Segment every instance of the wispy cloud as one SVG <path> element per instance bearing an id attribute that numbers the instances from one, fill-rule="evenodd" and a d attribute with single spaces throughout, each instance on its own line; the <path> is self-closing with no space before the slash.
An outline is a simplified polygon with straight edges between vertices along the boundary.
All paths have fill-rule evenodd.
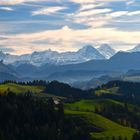
<path id="1" fill-rule="evenodd" d="M 109 16 L 113 18 L 120 17 L 128 14 L 128 11 L 116 11 L 118 12 L 113 12 L 108 15 Z"/>
<path id="2" fill-rule="evenodd" d="M 133 5 L 131 4 L 135 3 L 135 0 L 129 0 L 125 3 L 128 5 Z"/>
<path id="3" fill-rule="evenodd" d="M 22 50 L 20 53 L 27 53 L 37 50 L 45 50 L 49 48 L 49 47 L 59 51 L 74 50 L 76 45 L 79 47 L 82 45 L 90 43 L 91 44 L 96 44 L 107 43 L 114 44 L 117 42 L 121 43 L 122 45 L 129 44 L 134 44 L 139 43 L 139 40 L 140 36 L 139 32 L 125 32 L 112 28 L 99 28 L 95 29 L 93 28 L 85 29 L 79 30 L 81 29 L 72 29 L 66 26 L 61 29 L 45 31 L 36 33 L 26 34 L 18 34 L 14 36 L 7 36 L 8 39 L 6 40 L 1 40 L 0 43 L 1 45 L 5 45 L 9 46 L 14 49 L 19 53 L 19 49 L 20 51 L 22 45 Z M 53 43 L 45 45 L 47 42 L 43 44 L 38 45 L 40 44 L 32 43 L 36 40 L 37 41 L 49 40 Z M 106 33 L 106 35 L 103 34 Z"/>
<path id="4" fill-rule="evenodd" d="M 117 2 L 122 1 L 120 2 L 124 1 L 128 1 L 126 0 L 69 0 L 75 3 L 83 4 L 92 3 L 96 3 L 107 2 L 105 3 L 110 2 Z"/>
<path id="5" fill-rule="evenodd" d="M 14 9 L 10 7 L 0 7 L 0 10 L 9 11 L 14 11 Z"/>
<path id="6" fill-rule="evenodd" d="M 129 16 L 140 15 L 140 11 L 132 11 L 134 12 L 129 12 L 127 15 Z"/>
<path id="7" fill-rule="evenodd" d="M 57 7 L 52 7 L 42 8 L 38 10 L 32 12 L 32 14 L 33 16 L 38 15 L 46 15 L 58 12 L 67 8 L 65 7 L 55 6 Z"/>
<path id="8" fill-rule="evenodd" d="M 0 0 L 0 5 L 14 5 L 28 2 L 38 2 L 45 1 L 43 2 L 48 1 L 52 1 L 50 0 Z M 55 0 L 53 1 L 58 1 L 56 0 Z"/>
<path id="9" fill-rule="evenodd" d="M 105 8 L 106 9 L 94 9 L 83 11 L 78 12 L 80 13 L 75 14 L 75 17 L 82 17 L 80 18 L 87 16 L 92 16 L 100 14 L 107 13 L 111 12 L 113 10 L 109 9 Z"/>
<path id="10" fill-rule="evenodd" d="M 103 3 L 98 4 L 92 3 L 87 3 L 82 5 L 81 4 L 80 10 L 83 11 L 92 9 L 96 8 L 100 6 L 103 6 Z"/>

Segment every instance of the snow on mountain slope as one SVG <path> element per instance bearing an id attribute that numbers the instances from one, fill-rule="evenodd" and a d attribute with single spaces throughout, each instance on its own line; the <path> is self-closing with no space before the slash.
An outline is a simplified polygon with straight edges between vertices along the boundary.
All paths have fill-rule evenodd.
<path id="1" fill-rule="evenodd" d="M 105 59 L 105 57 L 96 49 L 90 45 L 87 45 L 80 49 L 76 52 L 65 52 L 61 53 L 54 51 L 50 50 L 50 49 L 45 51 L 39 52 L 33 52 L 32 54 L 28 54 L 19 56 L 16 56 L 8 54 L 3 54 L 5 53 L 0 54 L 0 58 L 2 61 L 3 59 L 5 63 L 14 63 L 16 65 L 20 65 L 20 63 L 21 61 L 21 64 L 28 63 L 30 63 L 34 65 L 38 65 L 49 64 L 61 65 L 68 64 L 73 64 L 85 62 L 91 60 L 96 59 L 100 60 L 101 59 Z"/>
<path id="2" fill-rule="evenodd" d="M 116 51 L 113 49 L 107 44 L 102 44 L 98 49 L 98 50 L 104 57 L 108 59 L 114 55 L 115 55 Z"/>
<path id="3" fill-rule="evenodd" d="M 140 44 L 138 44 L 138 45 L 133 48 L 133 49 L 127 51 L 130 52 L 140 52 Z"/>

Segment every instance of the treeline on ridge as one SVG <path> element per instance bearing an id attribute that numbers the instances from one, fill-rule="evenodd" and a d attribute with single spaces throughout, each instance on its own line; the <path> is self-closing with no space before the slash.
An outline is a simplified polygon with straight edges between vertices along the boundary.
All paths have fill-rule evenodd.
<path id="1" fill-rule="evenodd" d="M 55 104 L 53 99 L 51 97 L 47 100 L 42 100 L 34 98 L 31 94 L 28 93 L 20 95 L 16 95 L 15 93 L 10 92 L 6 95 L 1 95 L 0 98 L 0 140 L 47 140 L 72 140 L 70 139 L 77 140 L 90 140 L 89 132 L 87 131 L 90 131 L 86 129 L 82 132 L 83 128 L 77 123 L 79 123 L 83 124 L 82 120 L 79 119 L 79 122 L 75 121 L 76 120 L 66 116 L 65 116 L 64 112 L 63 103 L 59 102 L 58 104 Z"/>

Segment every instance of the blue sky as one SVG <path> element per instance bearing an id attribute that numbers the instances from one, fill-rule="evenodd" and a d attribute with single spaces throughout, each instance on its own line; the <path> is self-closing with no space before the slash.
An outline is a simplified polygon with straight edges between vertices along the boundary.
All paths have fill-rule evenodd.
<path id="1" fill-rule="evenodd" d="M 91 44 L 96 47 L 100 46 L 100 44 L 107 43 L 111 45 L 113 49 L 120 50 L 125 50 L 129 49 L 133 47 L 140 42 L 140 0 L 1 0 L 0 3 L 0 50 L 11 53 L 18 54 L 30 53 L 34 51 L 40 51 L 50 49 L 60 51 L 74 51 L 82 47 L 87 44 Z"/>

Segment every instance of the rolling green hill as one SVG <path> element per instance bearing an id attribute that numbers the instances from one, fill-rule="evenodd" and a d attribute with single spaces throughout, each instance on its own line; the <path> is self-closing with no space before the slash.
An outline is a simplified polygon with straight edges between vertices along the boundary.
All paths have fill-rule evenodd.
<path id="1" fill-rule="evenodd" d="M 119 88 L 117 87 L 111 87 L 113 88 L 104 89 L 100 89 L 95 91 L 95 94 L 98 96 L 105 94 L 111 94 L 116 95 L 118 92 Z"/>
<path id="2" fill-rule="evenodd" d="M 135 132 L 135 130 L 130 128 L 124 127 L 101 116 L 92 112 L 88 112 L 76 111 L 66 110 L 65 113 L 69 115 L 73 115 L 82 117 L 85 120 L 90 124 L 99 128 L 103 129 L 103 131 L 101 132 L 91 132 L 91 135 L 93 139 L 94 140 L 94 139 L 99 140 L 112 140 L 113 135 L 116 139 L 118 139 L 120 135 L 123 139 L 127 137 L 127 140 L 131 140 L 133 135 Z"/>
<path id="3" fill-rule="evenodd" d="M 109 99 L 97 99 L 93 100 L 81 100 L 73 103 L 67 104 L 66 103 L 65 107 L 72 110 L 76 110 L 85 111 L 92 112 L 92 111 L 94 112 L 96 107 L 108 107 L 112 105 L 117 106 L 115 105 L 119 106 L 123 106 L 123 103 L 113 100 Z"/>
<path id="4" fill-rule="evenodd" d="M 8 83 L 6 84 L 1 84 L 0 87 L 0 91 L 3 95 L 7 90 L 9 90 L 17 94 L 29 92 L 27 91 L 31 91 L 33 93 L 41 93 L 39 92 L 43 91 L 44 87 L 42 86 L 35 86 L 21 85 L 12 83 Z"/>
<path id="5" fill-rule="evenodd" d="M 124 139 L 126 136 L 128 140 L 131 140 L 133 133 L 134 135 L 135 130 L 127 127 L 122 126 L 100 115 L 95 113 L 95 108 L 108 108 L 108 112 L 110 110 L 109 108 L 114 106 L 115 107 L 124 107 L 124 103 L 120 102 L 110 99 L 96 99 L 92 100 L 82 100 L 75 102 L 66 104 L 65 106 L 66 110 L 66 113 L 69 114 L 83 117 L 85 119 L 91 124 L 99 128 L 103 129 L 103 131 L 98 133 L 92 132 L 91 133 L 92 137 L 96 139 L 103 140 L 112 140 L 113 135 L 116 139 L 120 136 Z M 128 110 L 131 111 L 133 110 L 135 106 L 130 104 L 128 104 Z"/>
<path id="6" fill-rule="evenodd" d="M 24 85 L 13 83 L 7 83 L 5 84 L 0 84 L 0 94 L 7 94 L 8 89 L 9 90 L 14 93 L 19 94 L 25 93 L 29 91 L 30 92 L 32 92 L 34 96 L 41 97 L 43 98 L 44 97 L 60 98 L 64 98 L 64 97 L 53 95 L 55 94 L 45 93 L 44 94 L 45 86 L 40 86 L 34 85 L 36 86 L 30 85 Z"/>
<path id="7" fill-rule="evenodd" d="M 123 103 L 112 99 L 102 98 L 99 96 L 99 98 L 97 99 L 88 100 L 84 99 L 70 103 L 65 103 L 65 114 L 69 116 L 74 116 L 79 117 L 85 121 L 89 126 L 93 126 L 99 129 L 101 131 L 90 131 L 90 135 L 92 136 L 93 140 L 112 140 L 113 136 L 114 137 L 118 140 L 119 136 L 121 136 L 123 140 L 126 138 L 128 139 L 126 140 L 131 140 L 133 135 L 134 134 L 136 130 L 131 128 L 122 126 L 123 125 L 118 124 L 118 122 L 109 118 L 101 114 L 102 115 L 97 114 L 97 111 L 95 114 L 95 109 L 98 108 L 102 108 L 104 107 L 108 110 L 106 111 L 110 111 L 109 107 L 116 107 L 120 108 L 125 106 L 125 104 Z M 17 94 L 21 94 L 30 91 L 35 95 L 41 97 L 52 97 L 61 98 L 53 95 L 57 95 L 55 92 L 57 92 L 57 87 L 55 87 L 56 89 L 54 94 L 48 94 L 46 89 L 46 93 L 44 93 L 45 89 L 45 86 L 41 86 L 33 85 L 35 86 L 28 85 L 24 85 L 12 83 L 8 83 L 4 84 L 1 84 L 0 87 L 0 93 L 2 94 L 6 94 L 7 90 L 9 90 Z M 106 93 L 109 94 L 113 94 L 117 93 L 118 89 L 117 87 L 113 87 L 113 88 L 104 89 L 100 89 L 95 93 L 98 94 L 98 95 Z M 135 105 L 127 104 L 128 110 L 128 111 L 133 113 L 133 111 L 135 107 Z M 140 115 L 138 112 L 136 115 L 140 116 Z M 53 89 L 53 87 L 51 84 L 51 88 Z M 60 94 L 62 90 L 59 90 Z M 62 92 L 65 93 L 65 90 Z M 64 85 L 63 85 L 64 87 L 66 86 Z"/>

